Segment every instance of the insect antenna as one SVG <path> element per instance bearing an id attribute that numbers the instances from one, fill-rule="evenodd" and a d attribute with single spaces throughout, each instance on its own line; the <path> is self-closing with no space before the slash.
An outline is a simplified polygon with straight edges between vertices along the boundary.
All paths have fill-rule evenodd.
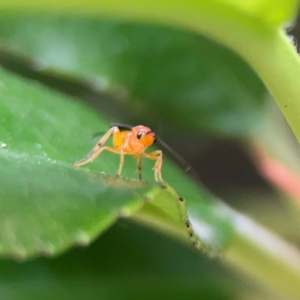
<path id="1" fill-rule="evenodd" d="M 190 164 L 180 155 L 172 148 L 158 136 L 156 135 L 155 134 L 156 141 L 165 148 L 178 163 L 186 172 L 189 172 L 192 168 Z"/>
<path id="2" fill-rule="evenodd" d="M 204 190 L 208 191 L 206 187 L 203 186 L 202 181 L 197 171 L 193 168 L 192 167 L 190 163 L 188 162 L 179 154 L 165 142 L 158 136 L 156 135 L 155 134 L 156 140 L 173 158 L 175 163 L 185 171 L 191 178 L 197 182 L 197 184 L 202 186 L 203 190 Z"/>

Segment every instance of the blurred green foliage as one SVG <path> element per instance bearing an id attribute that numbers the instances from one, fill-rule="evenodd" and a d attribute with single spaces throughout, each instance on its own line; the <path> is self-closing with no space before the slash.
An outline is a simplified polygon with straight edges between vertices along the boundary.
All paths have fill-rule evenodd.
<path id="1" fill-rule="evenodd" d="M 158 124 L 174 131 L 178 129 L 186 131 L 205 133 L 211 135 L 227 135 L 242 136 L 249 133 L 253 124 L 259 119 L 265 94 L 265 89 L 260 81 L 250 68 L 239 58 L 227 49 L 193 33 L 162 27 L 131 24 L 114 21 L 105 21 L 83 18 L 52 17 L 31 15 L 20 17 L 8 17 L 0 19 L 0 35 L 3 47 L 34 59 L 40 70 L 47 72 L 60 71 L 62 76 L 73 76 L 92 80 L 102 93 L 108 93 L 118 98 L 126 107 L 127 115 L 122 116 L 124 120 L 136 123 L 145 123 L 156 127 Z"/>
<path id="2" fill-rule="evenodd" d="M 117 111 L 122 121 L 161 127 L 175 137 L 173 141 L 183 148 L 199 147 L 176 138 L 183 135 L 191 135 L 193 143 L 196 136 L 224 137 L 250 141 L 257 129 L 264 121 L 269 108 L 266 104 L 266 89 L 248 64 L 231 51 L 208 39 L 181 29 L 111 20 L 100 20 L 92 16 L 73 15 L 80 5 L 90 12 L 94 7 L 101 11 L 101 5 L 90 0 L 86 5 L 75 3 L 68 15 L 37 14 L 43 5 L 42 0 L 31 13 L 0 13 L 1 64 L 6 67 L 8 59 L 13 67 L 8 71 L 0 70 L 0 162 L 1 207 L 0 216 L 0 253 L 4 256 L 0 263 L 0 298 L 7 299 L 100 299 L 271 299 L 287 299 L 288 295 L 299 295 L 297 287 L 289 285 L 289 277 L 280 280 L 280 274 L 291 274 L 290 281 L 295 282 L 299 276 L 297 251 L 294 266 L 290 267 L 289 245 L 270 242 L 266 248 L 259 236 L 263 231 L 249 221 L 242 223 L 243 219 L 165 159 L 162 176 L 181 194 L 181 199 L 171 187 L 163 189 L 153 182 L 152 161 L 145 161 L 143 168 L 144 182 L 115 178 L 119 157 L 109 153 L 103 153 L 96 162 L 78 170 L 72 167 L 71 163 L 83 157 L 97 142 L 92 140 L 93 132 L 106 131 L 112 117 L 110 107 Z M 238 20 L 240 24 L 255 27 L 275 28 L 290 21 L 295 14 L 297 1 L 245 1 L 240 3 L 228 0 L 199 1 L 198 5 L 218 16 L 224 14 L 229 22 Z M 102 108 L 96 112 L 81 100 L 81 90 L 76 100 L 28 79 L 25 70 L 34 74 L 35 80 L 48 83 L 55 90 L 60 90 L 65 81 L 85 84 L 93 96 L 91 103 Z M 222 250 L 226 259 L 227 250 L 232 255 L 226 265 L 206 257 L 185 244 L 200 244 L 186 216 L 186 202 L 201 241 L 211 247 L 210 254 Z M 135 178 L 135 160 L 126 157 L 123 177 Z M 25 263 L 4 260 L 4 258 L 24 259 L 42 255 L 51 256 L 60 254 L 57 258 L 38 258 Z M 254 281 L 238 269 L 232 267 L 250 265 Z M 25 8 L 29 1 L 18 4 L 11 0 L 3 6 Z M 63 8 L 69 1 L 51 2 L 48 8 Z M 163 236 L 142 227 L 147 224 L 170 236 Z M 77 243 L 88 247 L 60 253 Z M 274 259 L 273 245 L 285 245 Z M 94 245 L 87 245 L 110 227 L 118 219 L 118 223 L 95 241 Z M 118 3 L 108 4 L 103 1 L 103 12 L 110 4 L 113 10 L 119 8 Z M 268 269 L 264 270 L 263 260 L 268 258 Z M 287 292 L 282 297 L 276 290 Z M 10 74 L 12 70 L 24 77 Z M 130 222 L 120 219 L 130 217 Z M 179 241 L 170 240 L 171 235 Z M 266 280 L 265 274 L 272 274 Z"/>

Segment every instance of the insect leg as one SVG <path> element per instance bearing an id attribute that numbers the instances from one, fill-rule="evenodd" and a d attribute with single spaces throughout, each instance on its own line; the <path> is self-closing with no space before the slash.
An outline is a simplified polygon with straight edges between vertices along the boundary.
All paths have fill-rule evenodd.
<path id="1" fill-rule="evenodd" d="M 117 175 L 118 176 L 120 177 L 121 175 L 122 170 L 124 163 L 124 154 L 125 153 L 121 152 L 122 153 L 118 152 L 120 155 L 120 160 L 119 167 Z"/>
<path id="2" fill-rule="evenodd" d="M 101 138 L 93 149 L 82 159 L 81 160 L 74 163 L 72 164 L 75 166 L 80 166 L 88 163 L 94 160 L 102 151 L 102 148 L 104 151 L 104 147 L 102 147 L 111 135 L 119 131 L 118 127 L 115 126 L 108 130 L 106 134 Z M 106 148 L 108 151 L 108 148 L 112 149 L 114 148 L 107 147 Z M 109 151 L 114 152 L 114 151 L 109 150 Z M 118 153 L 120 152 L 116 152 L 114 153 Z"/>
<path id="3" fill-rule="evenodd" d="M 138 172 L 139 180 L 142 180 L 142 172 L 141 174 L 142 166 L 142 157 L 138 157 L 137 160 L 137 168 Z"/>
<path id="4" fill-rule="evenodd" d="M 107 151 L 119 154 L 119 151 L 117 149 L 107 146 L 103 146 L 105 147 L 100 148 L 97 153 L 97 157 L 98 156 L 100 155 L 102 151 L 107 150 Z M 89 162 L 90 161 L 84 162 L 82 162 L 85 158 L 84 159 L 78 162 L 73 164 L 74 166 L 78 166 L 83 165 Z"/>
<path id="5" fill-rule="evenodd" d="M 156 161 L 155 165 L 153 169 L 154 169 L 155 180 L 158 182 L 164 183 L 163 179 L 162 178 L 161 171 L 163 160 L 163 154 L 161 150 L 157 150 L 150 153 L 143 153 L 143 157 L 150 158 L 148 159 L 156 160 Z"/>

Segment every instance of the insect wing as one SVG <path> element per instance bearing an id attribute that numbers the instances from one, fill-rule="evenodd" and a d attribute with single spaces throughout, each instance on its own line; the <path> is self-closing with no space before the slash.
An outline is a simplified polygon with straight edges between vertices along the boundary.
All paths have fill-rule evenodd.
<path id="1" fill-rule="evenodd" d="M 108 128 L 116 127 L 114 126 L 118 127 L 120 131 L 129 131 L 135 126 L 130 125 L 115 123 L 111 123 L 110 127 Z M 97 132 L 91 137 L 95 138 L 101 136 L 102 136 L 107 132 L 101 131 L 99 132 Z"/>
<path id="2" fill-rule="evenodd" d="M 113 123 L 110 125 L 110 129 L 111 128 L 115 126 L 118 127 L 120 131 L 129 131 L 135 126 L 123 124 Z"/>

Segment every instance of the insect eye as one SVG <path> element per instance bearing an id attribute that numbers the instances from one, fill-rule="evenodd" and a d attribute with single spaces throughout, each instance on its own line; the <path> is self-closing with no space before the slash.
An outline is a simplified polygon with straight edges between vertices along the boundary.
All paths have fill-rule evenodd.
<path id="1" fill-rule="evenodd" d="M 142 132 L 138 132 L 137 134 L 137 138 L 140 139 L 142 137 L 143 133 Z"/>

